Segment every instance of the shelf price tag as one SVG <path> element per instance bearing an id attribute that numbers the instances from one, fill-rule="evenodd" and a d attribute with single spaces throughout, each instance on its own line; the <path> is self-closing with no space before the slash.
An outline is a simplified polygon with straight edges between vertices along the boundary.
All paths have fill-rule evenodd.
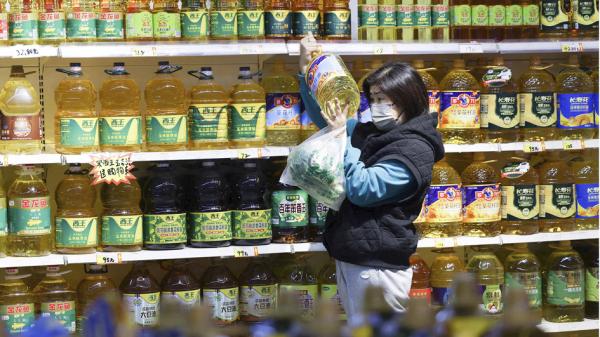
<path id="1" fill-rule="evenodd" d="M 233 252 L 233 256 L 236 257 L 247 257 L 258 256 L 259 254 L 258 247 L 254 246 L 255 247 L 234 247 Z"/>
<path id="2" fill-rule="evenodd" d="M 444 248 L 453 247 L 457 246 L 457 239 L 455 238 L 437 238 L 435 239 L 434 240 L 434 247 L 437 248 Z"/>
<path id="3" fill-rule="evenodd" d="M 256 54 L 263 54 L 264 48 L 262 45 L 258 44 L 249 44 L 247 45 L 243 44 L 239 46 L 239 52 L 241 55 Z"/>
<path id="4" fill-rule="evenodd" d="M 238 153 L 237 158 L 241 160 L 246 159 L 248 159 L 252 157 L 254 153 L 253 154 L 250 150 L 246 149 L 247 150 L 238 150 Z"/>
<path id="5" fill-rule="evenodd" d="M 102 183 L 113 184 L 118 185 L 122 183 L 129 184 L 130 181 L 136 179 L 134 175 L 130 173 L 134 167 L 131 162 L 131 153 L 127 153 L 123 154 L 112 154 L 98 157 L 92 156 L 92 169 L 90 173 L 93 174 L 93 180 L 92 185 L 96 185 Z"/>
<path id="6" fill-rule="evenodd" d="M 463 54 L 482 53 L 483 53 L 483 48 L 480 44 L 476 43 L 469 43 L 467 44 L 459 44 L 459 53 Z"/>
<path id="7" fill-rule="evenodd" d="M 13 49 L 12 58 L 30 58 L 39 57 L 41 56 L 41 52 L 38 46 L 14 46 Z"/>
<path id="8" fill-rule="evenodd" d="M 584 52 L 583 43 L 579 42 L 572 42 L 570 43 L 566 43 L 561 46 L 562 53 L 563 52 L 567 53 L 578 52 Z"/>
<path id="9" fill-rule="evenodd" d="M 100 265 L 113 264 L 121 264 L 122 262 L 122 255 L 123 254 L 119 253 L 118 253 L 96 252 L 96 264 Z"/>
<path id="10" fill-rule="evenodd" d="M 134 57 L 148 57 L 157 56 L 157 48 L 152 46 L 136 46 L 131 48 L 131 55 Z"/>
<path id="11" fill-rule="evenodd" d="M 374 55 L 393 54 L 398 53 L 397 50 L 397 46 L 395 49 L 393 46 L 389 45 L 376 45 L 373 47 L 372 54 Z"/>
<path id="12" fill-rule="evenodd" d="M 565 150 L 580 150 L 584 148 L 584 144 L 582 140 L 563 140 L 562 142 L 564 151 Z"/>
<path id="13" fill-rule="evenodd" d="M 523 152 L 529 153 L 533 153 L 545 151 L 545 146 L 543 142 L 527 142 L 523 144 Z"/>

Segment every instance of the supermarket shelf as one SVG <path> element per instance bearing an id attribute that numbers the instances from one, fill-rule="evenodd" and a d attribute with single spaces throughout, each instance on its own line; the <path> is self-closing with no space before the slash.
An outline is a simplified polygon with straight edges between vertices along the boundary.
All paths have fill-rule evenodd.
<path id="1" fill-rule="evenodd" d="M 570 332 L 576 331 L 595 330 L 600 329 L 599 321 L 595 320 L 585 319 L 584 321 L 580 322 L 558 323 L 554 323 L 543 320 L 541 324 L 537 325 L 540 329 L 547 333 Z"/>
<path id="2" fill-rule="evenodd" d="M 416 42 L 412 43 L 399 41 L 395 42 L 361 41 L 339 41 L 335 42 L 319 41 L 323 51 L 327 53 L 335 53 L 341 55 L 394 55 L 403 54 L 407 55 L 438 54 L 488 53 L 498 53 L 496 43 L 490 42 Z M 290 55 L 299 55 L 299 42 L 288 42 L 287 46 Z"/>
<path id="3" fill-rule="evenodd" d="M 424 238 L 418 241 L 418 248 L 438 248 L 483 245 L 498 245 L 520 243 L 545 242 L 553 241 L 570 240 L 598 239 L 600 231 L 594 230 L 583 230 L 579 231 L 554 233 L 539 233 L 531 235 L 502 235 L 495 237 L 483 238 L 459 236 L 461 237 L 439 238 Z"/>
<path id="4" fill-rule="evenodd" d="M 597 53 L 599 49 L 599 40 L 581 40 L 565 40 L 543 41 L 505 41 L 497 44 L 499 52 L 503 54 L 527 54 L 550 53 L 573 52 L 593 52 Z"/>

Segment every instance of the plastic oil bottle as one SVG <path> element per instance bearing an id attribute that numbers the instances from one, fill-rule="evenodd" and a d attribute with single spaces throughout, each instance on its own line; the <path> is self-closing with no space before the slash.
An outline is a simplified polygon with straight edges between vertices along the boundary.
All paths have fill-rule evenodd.
<path id="1" fill-rule="evenodd" d="M 396 35 L 398 40 L 409 42 L 413 41 L 418 38 L 416 31 L 416 27 L 415 0 L 402 0 L 397 3 L 396 8 L 396 18 L 397 30 Z"/>
<path id="2" fill-rule="evenodd" d="M 487 315 L 498 315 L 502 314 L 503 308 L 504 274 L 504 269 L 501 262 L 491 250 L 488 246 L 478 246 L 473 248 L 475 253 L 470 259 L 467 265 L 467 271 L 476 275 L 477 283 L 479 287 L 481 296 L 480 303 L 480 309 Z"/>
<path id="3" fill-rule="evenodd" d="M 349 6 L 349 1 L 345 0 L 328 0 L 324 2 L 323 12 L 324 18 L 324 38 L 330 40 L 351 40 L 351 21 L 350 23 L 351 16 Z"/>
<path id="4" fill-rule="evenodd" d="M 598 272 L 599 270 L 599 263 L 598 244 L 596 243 L 590 246 L 589 254 L 585 254 L 585 265 L 586 269 L 585 286 L 585 314 L 587 319 L 598 319 L 599 303 L 598 291 L 599 281 L 598 282 L 599 276 Z"/>
<path id="5" fill-rule="evenodd" d="M 378 9 L 378 0 L 360 0 L 358 5 L 359 19 L 359 25 L 358 30 L 359 40 L 378 40 L 378 28 L 379 24 Z"/>
<path id="6" fill-rule="evenodd" d="M 240 6 L 237 12 L 238 36 L 239 39 L 249 40 L 256 39 L 264 39 L 265 35 L 264 24 L 264 4 L 263 0 L 243 0 L 239 2 Z"/>
<path id="7" fill-rule="evenodd" d="M 300 311 L 300 319 L 308 321 L 315 318 L 315 303 L 318 298 L 319 290 L 318 280 L 316 275 L 306 261 L 307 255 L 299 255 L 297 254 L 284 264 L 280 264 L 283 266 L 279 278 L 280 283 L 279 292 L 288 292 L 293 294 L 296 299 L 296 302 Z"/>
<path id="8" fill-rule="evenodd" d="M 335 261 L 331 260 L 323 266 L 318 275 L 319 285 L 319 292 L 321 301 L 326 301 L 331 303 L 338 311 L 340 320 L 346 320 L 346 316 L 341 300 L 337 285 L 336 268 Z"/>
<path id="9" fill-rule="evenodd" d="M 179 40 L 181 37 L 181 31 L 180 12 L 177 0 L 153 0 L 153 31 L 154 39 L 158 41 L 164 41 Z"/>
<path id="10" fill-rule="evenodd" d="M 559 130 L 559 136 L 563 139 L 589 139 L 593 137 L 594 131 L 594 110 L 593 103 L 594 97 L 593 93 L 594 89 L 592 80 L 580 67 L 577 55 L 574 54 L 569 56 L 569 61 L 565 69 L 558 74 L 557 79 L 557 95 L 558 115 L 557 126 Z"/>
<path id="11" fill-rule="evenodd" d="M 230 110 L 231 114 L 230 135 L 230 145 L 235 148 L 250 147 L 262 147 L 265 143 L 266 121 L 266 111 L 265 92 L 263 88 L 257 83 L 253 79 L 254 74 L 251 73 L 249 67 L 240 67 L 239 80 L 233 87 L 231 91 L 231 101 Z"/>
<path id="12" fill-rule="evenodd" d="M 65 14 L 63 9 L 61 6 L 61 1 L 57 0 L 48 0 L 44 1 L 40 1 L 39 8 L 38 33 L 39 44 L 58 44 L 65 41 L 66 37 L 66 29 Z"/>
<path id="13" fill-rule="evenodd" d="M 19 275 L 19 270 L 16 268 L 6 268 L 4 282 L 0 283 L 0 310 L 2 313 L 1 320 L 4 326 L 6 333 L 11 334 L 19 334 L 32 326 L 35 319 L 35 297 L 23 279 L 32 276 L 28 274 Z"/>
<path id="14" fill-rule="evenodd" d="M 297 145 L 299 141 L 301 126 L 300 120 L 301 108 L 298 80 L 286 72 L 285 66 L 282 59 L 278 59 L 274 64 L 270 75 L 264 78 L 261 83 L 266 93 L 266 140 L 268 145 L 279 146 L 290 146 Z"/>
<path id="15" fill-rule="evenodd" d="M 556 105 L 556 84 L 551 73 L 547 71 L 551 66 L 543 66 L 539 56 L 535 56 L 530 59 L 529 68 L 519 77 L 518 100 L 520 120 L 521 138 L 526 141 L 537 141 L 550 140 L 555 137 L 555 130 L 557 118 Z"/>
<path id="16" fill-rule="evenodd" d="M 164 277 L 161 282 L 161 301 L 168 299 L 174 300 L 175 301 L 187 309 L 191 309 L 195 306 L 200 304 L 200 295 L 201 291 L 200 284 L 190 272 L 188 263 L 186 261 L 176 260 L 173 263 L 168 273 Z"/>
<path id="17" fill-rule="evenodd" d="M 150 7 L 150 0 L 127 0 L 127 11 L 125 20 L 126 30 L 126 39 L 130 41 L 149 41 L 153 40 L 153 16 Z"/>
<path id="18" fill-rule="evenodd" d="M 278 243 L 299 243 L 308 241 L 308 220 L 309 216 L 308 209 L 308 193 L 299 188 L 278 183 L 274 188 L 271 197 L 271 219 L 273 238 L 273 242 Z"/>
<path id="19" fill-rule="evenodd" d="M 101 0 L 99 3 L 99 12 L 97 22 L 97 37 L 98 41 L 122 41 L 125 37 L 125 9 L 126 1 L 114 0 Z"/>
<path id="20" fill-rule="evenodd" d="M 154 78 L 147 82 L 144 93 L 146 104 L 146 147 L 148 151 L 163 151 L 184 150 L 187 145 L 188 130 L 187 117 L 186 94 L 184 84 L 172 74 L 182 69 L 182 66 L 170 65 L 168 61 L 160 61 L 158 69 Z"/>
<path id="21" fill-rule="evenodd" d="M 8 250 L 10 256 L 44 256 L 50 253 L 52 242 L 51 232 L 52 224 L 49 191 L 42 177 L 42 169 L 32 165 L 27 165 L 19 167 L 16 172 L 17 176 L 9 188 L 8 193 L 8 217 L 9 221 Z"/>
<path id="22" fill-rule="evenodd" d="M 442 248 L 444 249 L 434 250 L 438 254 L 433 262 L 431 266 L 431 279 L 430 279 L 432 290 L 432 305 L 435 307 L 440 308 L 447 305 L 452 295 L 450 289 L 452 281 L 455 277 L 458 274 L 465 271 L 464 265 L 461 259 L 456 254 L 453 248 Z"/>
<path id="23" fill-rule="evenodd" d="M 201 40 L 206 40 L 209 33 L 208 29 L 209 19 L 208 12 L 206 8 L 206 2 L 203 0 L 186 0 L 182 1 L 181 18 L 181 38 L 184 40 L 196 41 Z"/>
<path id="24" fill-rule="evenodd" d="M 234 187 L 233 206 L 233 244 L 238 245 L 251 245 L 270 244 L 272 235 L 271 224 L 271 210 L 267 204 L 264 197 L 265 189 L 265 177 L 258 171 L 256 162 L 249 162 L 245 161 L 243 165 L 243 172 L 237 181 Z"/>
<path id="25" fill-rule="evenodd" d="M 585 283 L 584 264 L 579 254 L 572 249 L 570 241 L 562 241 L 549 245 L 553 249 L 547 261 L 545 271 L 545 284 L 544 319 L 550 322 L 570 322 L 583 321 L 584 317 L 584 305 Z"/>
<path id="26" fill-rule="evenodd" d="M 239 284 L 236 278 L 226 266 L 220 263 L 212 265 L 206 270 L 202 279 L 202 300 L 205 305 L 211 308 L 213 320 L 218 325 L 223 326 L 232 324 L 238 321 L 240 313 L 239 292 Z"/>
<path id="27" fill-rule="evenodd" d="M 8 17 L 9 37 L 11 44 L 35 44 L 38 40 L 38 21 L 39 15 L 38 0 L 9 0 L 7 6 L 9 13 Z"/>
<path id="28" fill-rule="evenodd" d="M 145 327 L 151 327 L 156 325 L 158 321 L 160 312 L 160 286 L 150 273 L 145 263 L 141 262 L 135 262 L 130 272 L 125 277 L 120 284 L 119 289 L 123 297 L 125 304 L 125 308 L 131 315 L 138 326 Z"/>
<path id="29" fill-rule="evenodd" d="M 97 36 L 97 12 L 96 1 L 92 0 L 66 0 L 63 4 L 66 13 L 66 31 L 67 41 L 72 42 L 88 42 L 95 41 Z"/>
<path id="30" fill-rule="evenodd" d="M 433 0 L 432 3 L 431 16 L 432 14 L 432 40 L 439 40 L 448 41 L 450 38 L 450 0 Z"/>
<path id="31" fill-rule="evenodd" d="M 290 0 L 265 0 L 265 39 L 288 39 L 292 34 L 292 25 L 291 2 Z"/>
<path id="32" fill-rule="evenodd" d="M 99 139 L 98 122 L 98 116 L 96 110 L 96 91 L 92 82 L 83 76 L 82 68 L 80 63 L 71 63 L 69 69 L 64 69 L 58 68 L 57 71 L 68 75 L 59 82 L 55 90 L 55 100 L 57 108 L 55 119 L 55 129 L 56 151 L 65 154 L 78 154 L 82 152 L 93 152 L 98 150 Z"/>
<path id="33" fill-rule="evenodd" d="M 203 67 L 198 71 L 190 71 L 187 73 L 199 79 L 199 81 L 191 90 L 189 94 L 190 100 L 190 104 L 188 110 L 188 115 L 190 126 L 190 140 L 189 147 L 192 149 L 212 149 L 227 148 L 228 144 L 229 114 L 228 104 L 229 98 L 228 92 L 219 84 L 214 80 L 212 67 Z"/>
<path id="34" fill-rule="evenodd" d="M 0 110 L 2 113 L 2 131 L 0 146 L 3 153 L 33 153 L 40 152 L 42 148 L 41 118 L 40 115 L 41 107 L 37 89 L 35 89 L 31 82 L 26 79 L 26 75 L 33 73 L 31 72 L 25 73 L 23 66 L 19 65 L 12 65 L 10 76 L 0 91 Z"/>
<path id="35" fill-rule="evenodd" d="M 309 242 L 322 242 L 325 228 L 327 215 L 329 212 L 329 207 L 315 199 L 309 196 L 309 222 L 308 226 L 309 236 Z"/>
<path id="36" fill-rule="evenodd" d="M 501 230 L 500 224 L 501 216 L 501 193 L 499 184 L 500 176 L 499 172 L 485 160 L 485 154 L 480 152 L 473 155 L 473 162 L 465 168 L 461 176 L 463 184 L 463 235 L 483 237 L 500 235 Z"/>
<path id="37" fill-rule="evenodd" d="M 579 153 L 577 157 L 570 162 L 575 184 L 576 206 L 575 222 L 578 230 L 593 230 L 598 228 L 599 189 L 598 178 L 598 161 L 593 159 L 597 158 L 597 153 L 590 150 L 586 150 Z"/>
<path id="38" fill-rule="evenodd" d="M 85 273 L 83 278 L 79 283 L 77 287 L 77 302 L 76 307 L 77 332 L 81 335 L 85 321 L 85 313 L 88 306 L 94 302 L 97 298 L 111 294 L 116 295 L 118 294 L 118 290 L 111 278 L 107 276 L 108 270 L 107 265 L 85 264 L 84 269 Z"/>
<path id="39" fill-rule="evenodd" d="M 210 13 L 210 38 L 216 40 L 233 40 L 237 39 L 238 34 L 237 11 L 237 0 L 217 0 L 211 5 L 215 8 L 211 8 Z"/>
<path id="40" fill-rule="evenodd" d="M 538 322 L 542 319 L 542 282 L 541 267 L 540 263 L 535 255 L 529 251 L 527 244 L 521 243 L 512 245 L 507 248 L 510 252 L 504 261 L 506 289 L 508 291 L 514 288 L 522 288 L 525 292 L 528 299 L 530 309 Z"/>
<path id="41" fill-rule="evenodd" d="M 155 250 L 183 249 L 187 241 L 186 216 L 184 201 L 184 190 L 179 177 L 174 174 L 175 168 L 168 162 L 159 162 L 152 169 L 152 174 L 145 183 L 143 197 L 145 205 L 144 210 L 144 248 Z"/>
<path id="42" fill-rule="evenodd" d="M 489 32 L 487 28 L 489 23 L 494 22 L 490 16 L 491 9 L 496 7 L 496 8 L 500 7 L 493 4 L 496 1 L 476 0 L 472 0 L 471 3 L 471 24 L 470 33 L 471 39 L 476 40 L 483 40 L 488 38 Z"/>
<path id="43" fill-rule="evenodd" d="M 8 219 L 7 200 L 7 196 L 6 191 L 4 187 L 5 183 L 2 172 L 0 170 L 0 257 L 5 257 L 7 254 L 7 248 L 8 226 Z"/>
<path id="44" fill-rule="evenodd" d="M 1 46 L 5 46 L 9 44 L 9 26 L 8 21 L 9 16 L 8 9 L 6 3 L 1 3 L 0 6 L 0 44 Z"/>
<path id="45" fill-rule="evenodd" d="M 64 177 L 59 184 L 55 193 L 55 198 L 57 206 L 55 222 L 55 243 L 57 252 L 65 254 L 82 253 L 95 253 L 98 242 L 98 218 L 94 207 L 96 199 L 96 191 L 92 185 L 88 174 L 88 170 L 84 170 L 79 164 L 71 164 L 66 172 Z"/>
<path id="46" fill-rule="evenodd" d="M 450 33 L 450 38 L 455 39 L 467 40 L 471 38 L 470 32 L 470 28 L 472 21 L 472 10 L 470 5 L 472 1 L 468 0 L 451 0 L 450 3 L 451 22 Z"/>
<path id="47" fill-rule="evenodd" d="M 412 62 L 412 66 L 417 70 L 423 81 L 427 89 L 429 100 L 429 113 L 440 113 L 440 96 L 439 85 L 437 80 L 428 72 L 435 69 L 431 68 L 426 68 L 423 59 L 417 59 Z"/>
<path id="48" fill-rule="evenodd" d="M 76 333 L 76 292 L 70 286 L 68 282 L 63 276 L 71 271 L 61 271 L 59 266 L 48 266 L 46 269 L 46 275 L 37 285 L 33 290 L 36 300 L 36 311 L 42 317 L 49 317 L 57 322 L 72 334 Z"/>
<path id="49" fill-rule="evenodd" d="M 103 152 L 118 152 L 123 151 L 138 152 L 141 150 L 142 138 L 142 119 L 140 109 L 140 91 L 138 85 L 129 75 L 125 68 L 125 63 L 114 63 L 113 69 L 104 70 L 110 77 L 104 81 L 100 90 L 99 95 L 101 106 L 100 115 L 100 147 Z"/>
<path id="50" fill-rule="evenodd" d="M 465 67 L 465 62 L 461 59 L 455 59 L 453 62 L 453 68 L 443 79 L 440 84 L 441 89 L 439 122 L 438 127 L 443 137 L 445 142 L 457 144 L 470 143 L 476 143 L 480 141 L 480 86 L 478 82 L 469 72 Z"/>
<path id="51" fill-rule="evenodd" d="M 511 288 L 506 292 L 505 301 L 505 313 L 501 321 L 490 328 L 488 332 L 483 335 L 485 337 L 497 336 L 501 337 L 522 336 L 540 337 L 547 334 L 536 326 L 539 322 L 539 316 L 530 310 L 528 304 L 528 300 L 525 291 L 519 288 Z"/>
<path id="52" fill-rule="evenodd" d="M 321 37 L 320 31 L 321 15 L 319 4 L 319 1 L 315 0 L 300 1 L 296 0 L 292 0 L 292 25 L 293 39 L 301 39 L 309 34 L 310 31 L 316 39 Z"/>
<path id="53" fill-rule="evenodd" d="M 254 259 L 248 265 L 242 272 L 239 279 L 240 287 L 240 320 L 249 323 L 262 321 L 270 317 L 277 308 L 278 280 L 268 265 L 268 261 L 263 258 L 258 260 Z"/>
<path id="54" fill-rule="evenodd" d="M 540 3 L 540 37 L 545 38 L 558 38 L 567 36 L 571 28 L 570 18 L 572 15 L 572 8 L 569 3 L 562 0 L 557 1 L 543 0 Z"/>
<path id="55" fill-rule="evenodd" d="M 571 231 L 576 229 L 574 217 L 576 210 L 574 179 L 570 170 L 566 162 L 561 157 L 561 151 L 549 151 L 546 160 L 539 168 L 538 171 L 540 175 L 540 231 L 545 232 L 554 232 Z"/>
<path id="56" fill-rule="evenodd" d="M 413 272 L 411 287 L 409 294 L 410 298 L 416 298 L 425 299 L 428 304 L 431 304 L 431 300 L 432 290 L 430 278 L 431 278 L 431 269 L 427 265 L 426 261 L 417 253 L 413 253 L 410 258 L 410 265 Z"/>
<path id="57" fill-rule="evenodd" d="M 540 205 L 539 176 L 536 170 L 526 158 L 522 158 L 512 157 L 513 161 L 508 161 L 501 171 L 502 213 L 502 220 L 501 225 L 503 234 L 529 235 L 539 232 L 539 217 Z"/>
<path id="58" fill-rule="evenodd" d="M 139 185 L 135 179 L 127 183 L 122 183 L 118 185 L 104 183 L 101 188 L 100 194 L 103 207 L 101 234 L 102 251 L 137 251 L 141 250 L 143 241 L 143 221 L 142 212 L 140 208 L 141 194 L 141 190 Z"/>
<path id="59" fill-rule="evenodd" d="M 379 0 L 378 7 L 378 20 L 379 24 L 378 33 L 378 40 L 383 40 L 392 41 L 396 40 L 396 25 L 397 27 L 396 2 L 393 0 Z"/>

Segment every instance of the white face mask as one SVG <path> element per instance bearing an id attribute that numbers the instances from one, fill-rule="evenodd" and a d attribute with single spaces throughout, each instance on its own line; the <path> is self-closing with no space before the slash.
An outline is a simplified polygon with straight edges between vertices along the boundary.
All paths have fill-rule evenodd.
<path id="1" fill-rule="evenodd" d="M 375 125 L 379 130 L 384 131 L 388 131 L 394 128 L 397 124 L 398 115 L 394 108 L 393 103 L 370 103 L 370 108 L 372 120 Z"/>

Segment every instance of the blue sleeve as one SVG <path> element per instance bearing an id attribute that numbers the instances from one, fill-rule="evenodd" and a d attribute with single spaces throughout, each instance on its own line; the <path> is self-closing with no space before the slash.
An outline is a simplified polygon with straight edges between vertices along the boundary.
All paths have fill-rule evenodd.
<path id="1" fill-rule="evenodd" d="M 327 122 L 323 118 L 320 113 L 321 109 L 320 107 L 310 92 L 303 75 L 298 75 L 299 82 L 300 86 L 300 93 L 303 104 L 308 114 L 311 119 L 319 129 L 321 129 L 327 126 Z"/>

